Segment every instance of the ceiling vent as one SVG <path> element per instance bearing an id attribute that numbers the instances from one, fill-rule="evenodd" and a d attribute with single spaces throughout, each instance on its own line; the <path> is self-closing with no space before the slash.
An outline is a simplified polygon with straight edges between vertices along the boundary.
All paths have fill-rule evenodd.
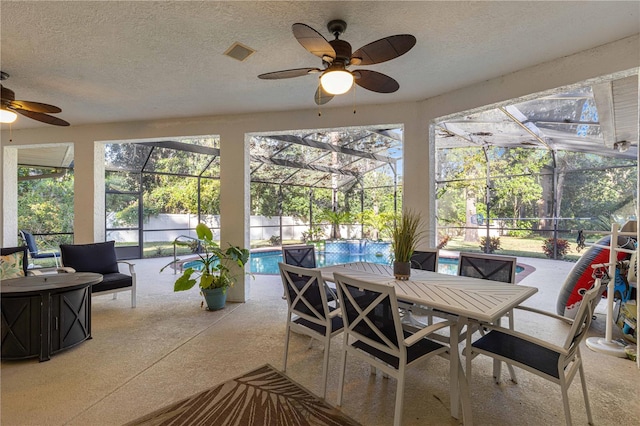
<path id="1" fill-rule="evenodd" d="M 248 47 L 236 41 L 231 47 L 224 52 L 224 56 L 225 55 L 237 60 L 242 61 L 246 60 L 247 58 L 255 52 L 255 50 Z"/>

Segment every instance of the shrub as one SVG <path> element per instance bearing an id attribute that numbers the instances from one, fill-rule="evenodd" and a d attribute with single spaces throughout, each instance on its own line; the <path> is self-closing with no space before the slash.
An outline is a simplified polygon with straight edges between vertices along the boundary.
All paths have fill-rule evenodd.
<path id="1" fill-rule="evenodd" d="M 314 226 L 316 227 L 312 227 L 307 231 L 302 232 L 302 238 L 305 243 L 309 242 L 310 241 L 317 241 L 321 239 L 324 235 L 322 228 L 319 226 Z"/>
<path id="2" fill-rule="evenodd" d="M 273 235 L 269 238 L 269 242 L 272 246 L 276 246 L 281 245 L 281 240 L 279 236 L 277 235 Z"/>
<path id="3" fill-rule="evenodd" d="M 490 246 L 486 247 L 486 237 L 482 237 L 481 239 L 480 237 L 480 248 L 483 252 L 488 253 L 493 253 L 497 250 L 500 250 L 500 238 L 498 237 L 490 237 L 489 240 L 489 245 Z"/>
<path id="4" fill-rule="evenodd" d="M 558 258 L 561 259 L 565 257 L 569 248 L 569 242 L 564 239 L 557 239 L 557 255 Z M 554 257 L 554 238 L 548 238 L 543 244 L 542 248 L 545 254 L 549 259 Z"/>

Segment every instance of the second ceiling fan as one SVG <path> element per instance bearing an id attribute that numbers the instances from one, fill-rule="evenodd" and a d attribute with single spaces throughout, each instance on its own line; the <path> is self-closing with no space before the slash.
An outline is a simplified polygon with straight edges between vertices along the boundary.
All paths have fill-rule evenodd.
<path id="1" fill-rule="evenodd" d="M 353 52 L 350 44 L 338 38 L 346 29 L 347 23 L 341 20 L 331 20 L 326 27 L 335 36 L 334 40 L 328 41 L 317 31 L 305 24 L 297 23 L 292 25 L 293 34 L 300 44 L 311 53 L 322 59 L 323 68 L 300 68 L 271 72 L 259 75 L 260 79 L 281 79 L 297 77 L 311 74 L 322 73 L 320 77 L 320 83 L 314 97 L 316 104 L 321 105 L 327 103 L 336 95 L 346 93 L 354 83 L 368 90 L 380 93 L 392 93 L 400 89 L 397 81 L 386 75 L 375 71 L 360 69 L 349 71 L 350 66 L 378 64 L 398 57 L 409 51 L 416 43 L 416 39 L 413 35 L 405 34 L 389 36 L 365 45 Z"/>

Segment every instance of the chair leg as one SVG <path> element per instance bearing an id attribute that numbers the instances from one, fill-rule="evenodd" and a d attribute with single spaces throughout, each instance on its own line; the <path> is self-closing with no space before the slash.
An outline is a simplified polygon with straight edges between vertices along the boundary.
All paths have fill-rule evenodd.
<path id="1" fill-rule="evenodd" d="M 593 422 L 588 395 L 585 377 L 581 358 L 580 360 L 579 373 L 581 381 L 583 394 L 584 397 L 586 410 L 589 424 L 591 425 L 595 424 Z"/>
<path id="2" fill-rule="evenodd" d="M 561 377 L 560 384 L 564 410 L 565 416 L 566 426 L 572 426 L 568 394 L 568 385 L 565 379 Z"/>
<path id="3" fill-rule="evenodd" d="M 327 380 L 328 372 L 329 357 L 330 349 L 330 336 L 325 336 L 324 349 L 323 369 L 322 384 L 322 391 L 323 399 L 327 400 L 326 399 Z"/>
<path id="4" fill-rule="evenodd" d="M 117 293 L 113 293 L 113 295 L 112 300 L 116 300 L 117 298 Z"/>
<path id="5" fill-rule="evenodd" d="M 307 346 L 307 350 L 308 350 L 312 348 L 312 346 L 314 339 L 311 337 Z"/>
<path id="6" fill-rule="evenodd" d="M 288 349 L 289 343 L 290 329 L 289 325 L 287 325 L 285 333 L 284 355 L 283 364 L 283 372 L 286 372 L 287 365 Z"/>
<path id="7" fill-rule="evenodd" d="M 135 287 L 132 287 L 131 292 L 131 307 L 134 308 L 136 307 L 136 291 Z"/>
<path id="8" fill-rule="evenodd" d="M 337 407 L 342 405 L 345 374 L 346 367 L 347 351 L 343 349 L 342 353 L 341 366 L 339 372 L 338 397 L 337 395 Z M 346 338 L 344 344 L 347 344 Z"/>
<path id="9" fill-rule="evenodd" d="M 401 426 L 402 422 L 403 402 L 404 380 L 405 382 L 404 371 L 402 371 L 397 378 L 397 383 L 396 398 L 394 416 L 394 426 Z M 400 370 L 404 370 L 403 368 Z"/>

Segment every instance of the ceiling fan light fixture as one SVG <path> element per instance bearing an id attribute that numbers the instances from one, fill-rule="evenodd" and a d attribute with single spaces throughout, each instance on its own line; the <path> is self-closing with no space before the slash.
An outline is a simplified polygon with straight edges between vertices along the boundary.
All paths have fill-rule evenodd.
<path id="1" fill-rule="evenodd" d="M 12 111 L 9 110 L 1 107 L 0 112 L 0 123 L 13 123 L 17 118 L 17 114 Z"/>
<path id="2" fill-rule="evenodd" d="M 338 69 L 340 70 L 331 70 L 324 73 L 320 78 L 322 88 L 328 93 L 334 95 L 340 95 L 349 91 L 354 82 L 354 76 L 348 71 Z"/>

